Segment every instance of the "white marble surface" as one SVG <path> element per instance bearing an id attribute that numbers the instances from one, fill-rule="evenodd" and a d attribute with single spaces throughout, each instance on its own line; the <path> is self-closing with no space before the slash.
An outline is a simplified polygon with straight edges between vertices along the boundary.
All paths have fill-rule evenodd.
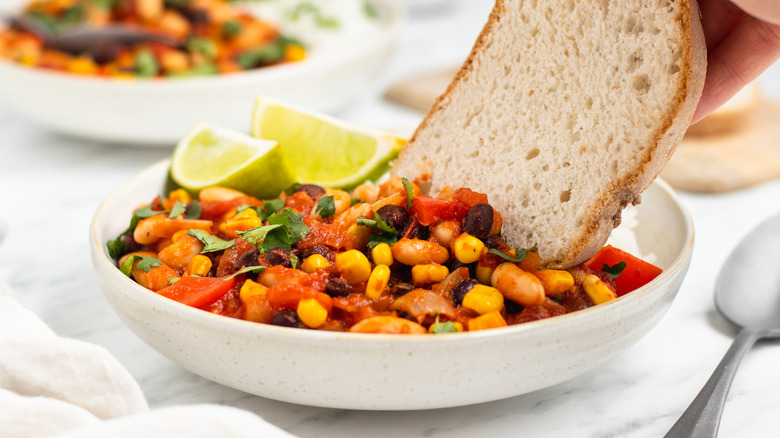
<path id="1" fill-rule="evenodd" d="M 170 149 L 146 149 L 102 144 L 58 136 L 15 115 L 0 103 L 0 217 L 8 223 L 8 233 L 0 248 L 0 277 L 12 285 L 18 298 L 61 335 L 93 342 L 109 349 L 136 376 L 152 407 L 209 402 L 242 407 L 300 437 L 503 437 L 526 436 L 576 437 L 661 437 L 693 399 L 729 346 L 735 333 L 713 307 L 712 292 L 716 274 L 731 249 L 750 228 L 780 210 L 780 181 L 725 195 L 709 196 L 681 194 L 682 201 L 694 217 L 697 240 L 690 271 L 672 308 L 657 327 L 628 351 L 588 374 L 545 390 L 501 401 L 459 408 L 409 412 L 369 412 L 334 410 L 293 405 L 252 396 L 213 383 L 184 370 L 145 345 L 123 326 L 102 296 L 92 272 L 87 248 L 89 223 L 100 201 L 116 186 L 140 170 L 170 154 Z M 401 128 L 418 122 L 421 115 L 382 102 L 381 92 L 390 82 L 407 74 L 457 63 L 467 52 L 490 7 L 490 0 L 455 0 L 446 11 L 426 15 L 416 10 L 405 30 L 391 67 L 342 117 L 363 124 Z M 721 425 L 721 437 L 780 437 L 776 416 L 780 413 L 780 344 L 776 341 L 764 341 L 748 352 L 734 381 Z M 780 68 L 776 67 L 762 78 L 769 91 L 780 98 Z"/>

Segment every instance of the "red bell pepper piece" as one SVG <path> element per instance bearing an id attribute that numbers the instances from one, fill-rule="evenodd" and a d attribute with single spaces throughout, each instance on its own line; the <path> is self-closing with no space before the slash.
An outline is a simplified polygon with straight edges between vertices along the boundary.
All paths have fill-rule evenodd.
<path id="1" fill-rule="evenodd" d="M 234 286 L 236 281 L 235 277 L 226 279 L 222 277 L 194 277 L 188 276 L 181 278 L 173 284 L 158 291 L 158 294 L 187 305 L 198 308 L 202 308 L 215 302 L 226 294 Z"/>
<path id="2" fill-rule="evenodd" d="M 426 226 L 444 221 L 453 220 L 462 220 L 470 209 L 469 205 L 456 201 L 445 200 L 424 196 L 413 197 L 410 213 L 415 216 L 421 225 Z"/>
<path id="3" fill-rule="evenodd" d="M 617 248 L 607 245 L 589 260 L 583 264 L 588 268 L 597 272 L 601 271 L 605 263 L 611 267 L 624 261 L 626 265 L 622 272 L 614 281 L 617 296 L 621 296 L 638 288 L 648 283 L 658 276 L 663 270 L 628 253 Z"/>

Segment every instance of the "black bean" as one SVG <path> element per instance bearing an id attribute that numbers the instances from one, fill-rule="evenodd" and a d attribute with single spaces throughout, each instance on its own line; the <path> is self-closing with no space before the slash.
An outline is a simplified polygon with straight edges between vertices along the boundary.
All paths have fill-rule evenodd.
<path id="1" fill-rule="evenodd" d="M 521 312 L 524 308 L 523 306 L 510 300 L 504 300 L 505 308 L 508 314 L 513 314 Z"/>
<path id="2" fill-rule="evenodd" d="M 326 258 L 330 263 L 335 263 L 335 254 L 331 249 L 326 246 L 322 245 L 317 245 L 312 247 L 304 249 L 300 251 L 300 255 L 301 261 L 305 259 L 314 254 L 318 254 Z"/>
<path id="3" fill-rule="evenodd" d="M 141 245 L 136 242 L 132 234 L 132 233 L 124 235 L 120 237 L 126 248 L 126 253 L 139 251 L 141 249 Z"/>
<path id="4" fill-rule="evenodd" d="M 352 291 L 352 287 L 340 278 L 330 278 L 326 283 L 326 293 L 333 298 L 340 297 L 348 297 Z"/>
<path id="5" fill-rule="evenodd" d="M 397 298 L 406 294 L 417 288 L 411 284 L 407 283 L 398 283 L 390 288 L 390 292 L 393 296 Z"/>
<path id="6" fill-rule="evenodd" d="M 109 63 L 117 59 L 120 53 L 121 49 L 120 45 L 115 43 L 107 42 L 109 43 L 100 44 L 96 46 L 92 52 L 92 58 L 97 64 L 102 65 Z"/>
<path id="7" fill-rule="evenodd" d="M 417 221 L 413 221 L 409 226 L 404 232 L 404 236 L 410 239 L 414 239 L 427 240 L 430 236 L 429 226 L 420 225 Z"/>
<path id="8" fill-rule="evenodd" d="M 463 231 L 479 239 L 484 239 L 489 236 L 493 223 L 494 209 L 488 204 L 475 204 L 468 212 L 464 218 L 462 227 Z"/>
<path id="9" fill-rule="evenodd" d="M 291 309 L 282 309 L 271 319 L 270 324 L 280 326 L 287 327 L 302 328 L 306 328 L 305 324 L 301 321 L 297 314 L 295 310 Z"/>
<path id="10" fill-rule="evenodd" d="M 307 194 L 312 200 L 316 200 L 322 196 L 326 193 L 324 188 L 320 186 L 313 184 L 300 184 L 295 190 L 295 192 L 303 192 Z"/>
<path id="11" fill-rule="evenodd" d="M 457 307 L 461 306 L 464 297 L 473 287 L 480 283 L 475 279 L 471 278 L 467 278 L 458 283 L 451 291 L 450 294 L 452 298 L 454 303 Z"/>
<path id="12" fill-rule="evenodd" d="M 405 208 L 395 205 L 386 205 L 377 210 L 376 214 L 380 216 L 382 220 L 386 222 L 390 227 L 394 228 L 397 232 L 401 232 L 405 230 L 410 219 L 409 214 Z"/>
<path id="13" fill-rule="evenodd" d="M 291 251 L 284 248 L 274 248 L 266 253 L 265 259 L 270 265 L 275 266 L 279 265 L 288 268 L 292 268 L 291 257 Z"/>
<path id="14" fill-rule="evenodd" d="M 202 25 L 207 26 L 211 21 L 211 19 L 208 11 L 202 9 L 186 7 L 181 9 L 181 13 L 195 26 Z"/>
<path id="15" fill-rule="evenodd" d="M 417 319 L 406 311 L 399 311 L 398 313 L 398 317 L 401 318 L 406 319 L 413 322 L 418 323 Z"/>
<path id="16" fill-rule="evenodd" d="M 484 243 L 487 248 L 501 249 L 502 245 L 506 245 L 505 244 L 502 238 L 497 235 L 491 235 L 484 239 Z"/>
<path id="17" fill-rule="evenodd" d="M 251 250 L 238 257 L 234 263 L 235 270 L 239 270 L 245 267 L 251 267 L 260 265 L 258 260 L 259 254 L 259 250 Z"/>

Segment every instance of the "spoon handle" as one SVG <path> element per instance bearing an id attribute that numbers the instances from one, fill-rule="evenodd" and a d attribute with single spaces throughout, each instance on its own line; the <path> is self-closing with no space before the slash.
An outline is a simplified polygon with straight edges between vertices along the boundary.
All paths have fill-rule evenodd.
<path id="1" fill-rule="evenodd" d="M 764 331 L 748 329 L 742 329 L 710 378 L 694 400 L 683 414 L 665 436 L 665 438 L 712 438 L 717 436 L 721 416 L 731 383 L 733 379 L 740 361 L 747 350 L 760 338 L 764 336 Z"/>

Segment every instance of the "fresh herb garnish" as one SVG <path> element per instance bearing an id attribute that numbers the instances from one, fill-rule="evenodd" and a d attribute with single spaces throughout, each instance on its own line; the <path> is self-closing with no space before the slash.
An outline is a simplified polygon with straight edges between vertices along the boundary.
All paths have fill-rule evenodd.
<path id="1" fill-rule="evenodd" d="M 435 320 L 431 328 L 431 333 L 437 334 L 446 333 L 454 333 L 458 332 L 457 326 L 451 321 L 449 321 L 442 323 L 439 322 L 439 316 L 437 315 Z"/>
<path id="2" fill-rule="evenodd" d="M 174 219 L 185 212 L 186 210 L 186 204 L 179 202 L 181 201 L 176 201 L 174 206 L 171 210 L 169 216 L 169 218 Z"/>
<path id="3" fill-rule="evenodd" d="M 159 259 L 152 257 L 146 257 L 133 254 L 124 261 L 120 267 L 120 271 L 127 276 L 130 277 L 132 272 L 133 267 L 136 261 L 139 261 L 135 267 L 145 272 L 149 272 L 153 267 L 157 267 L 162 265 L 162 263 Z"/>
<path id="4" fill-rule="evenodd" d="M 285 49 L 290 45 L 294 45 L 303 46 L 300 42 L 293 38 L 285 36 L 281 36 L 273 42 L 261 48 L 244 52 L 236 58 L 236 62 L 244 69 L 250 69 L 261 66 L 275 63 L 283 60 L 285 56 Z"/>
<path id="5" fill-rule="evenodd" d="M 181 277 L 176 277 L 169 279 L 168 284 L 169 286 L 174 284 L 181 279 L 179 278 Z"/>
<path id="6" fill-rule="evenodd" d="M 268 268 L 264 266 L 251 266 L 249 267 L 245 267 L 236 272 L 231 275 L 224 278 L 223 281 L 226 281 L 238 275 L 246 273 L 255 272 L 261 272 L 266 269 Z"/>
<path id="7" fill-rule="evenodd" d="M 284 190 L 284 193 L 288 196 L 290 196 L 294 194 L 297 188 L 301 185 L 299 182 L 292 183 L 289 187 Z"/>
<path id="8" fill-rule="evenodd" d="M 356 220 L 357 225 L 365 226 L 375 231 L 371 236 L 368 243 L 368 248 L 372 249 L 377 245 L 381 243 L 387 243 L 388 245 L 392 245 L 398 241 L 397 235 L 397 231 L 386 223 L 379 215 L 375 215 L 375 219 L 372 220 L 360 217 Z"/>
<path id="9" fill-rule="evenodd" d="M 535 245 L 531 248 L 515 249 L 516 257 L 506 254 L 495 248 L 488 249 L 488 253 L 494 254 L 499 256 L 505 260 L 512 262 L 521 262 L 526 256 L 530 252 L 537 252 L 538 250 L 537 245 Z"/>
<path id="10" fill-rule="evenodd" d="M 406 206 L 407 210 L 412 208 L 413 190 L 411 183 L 405 178 L 402 178 L 402 183 L 406 192 Z"/>
<path id="11" fill-rule="evenodd" d="M 159 210 L 154 210 L 150 204 L 145 207 L 139 208 L 134 211 L 134 215 L 140 219 L 142 219 L 160 214 L 164 214 L 169 213 L 167 209 Z"/>
<path id="12" fill-rule="evenodd" d="M 298 257 L 293 253 L 291 253 L 289 259 L 291 264 L 291 268 L 295 270 L 297 266 L 299 261 Z"/>
<path id="13" fill-rule="evenodd" d="M 191 52 L 199 53 L 209 58 L 215 58 L 217 55 L 217 49 L 216 45 L 213 41 L 208 38 L 194 37 L 190 37 L 187 41 L 186 45 L 187 49 Z"/>
<path id="14" fill-rule="evenodd" d="M 290 21 L 297 21 L 305 15 L 312 15 L 317 26 L 324 28 L 338 28 L 340 24 L 339 20 L 334 17 L 329 17 L 324 15 L 317 5 L 310 1 L 304 1 L 297 4 L 295 7 L 288 11 L 287 16 Z"/>
<path id="15" fill-rule="evenodd" d="M 228 241 L 198 229 L 190 229 L 186 234 L 194 237 L 204 244 L 204 247 L 201 253 L 215 252 L 227 249 L 235 245 L 235 239 Z"/>
<path id="16" fill-rule="evenodd" d="M 291 245 L 299 241 L 309 233 L 311 229 L 304 223 L 302 219 L 305 215 L 294 211 L 290 208 L 286 208 L 269 216 L 267 220 L 271 224 L 277 224 L 285 226 L 288 230 L 290 237 Z"/>
<path id="17" fill-rule="evenodd" d="M 185 215 L 185 219 L 199 219 L 202 213 L 202 208 L 198 200 L 193 200 L 188 207 Z"/>
<path id="18" fill-rule="evenodd" d="M 335 203 L 333 194 L 327 196 L 323 196 L 318 200 L 315 212 L 319 214 L 323 218 L 328 218 L 332 217 L 335 213 Z"/>
<path id="19" fill-rule="evenodd" d="M 263 206 L 263 211 L 264 215 L 263 220 L 264 220 L 269 216 L 283 209 L 285 204 L 285 199 L 276 199 L 274 200 L 270 200 L 264 201 Z"/>
<path id="20" fill-rule="evenodd" d="M 138 52 L 135 58 L 135 68 L 136 72 L 139 77 L 151 77 L 156 76 L 159 71 L 159 66 L 151 50 L 145 49 Z"/>
<path id="21" fill-rule="evenodd" d="M 610 277 L 613 282 L 617 277 L 621 275 L 626 266 L 626 261 L 622 261 L 612 266 L 605 263 L 603 264 L 602 271 Z"/>
<path id="22" fill-rule="evenodd" d="M 129 250 L 124 242 L 123 237 L 132 233 L 135 229 L 137 225 L 139 220 L 138 216 L 133 215 L 131 219 L 130 224 L 126 230 L 122 233 L 115 239 L 107 242 L 106 244 L 108 252 L 110 257 L 116 259 L 129 252 Z"/>
<path id="23" fill-rule="evenodd" d="M 241 24 L 237 21 L 226 21 L 222 27 L 222 31 L 227 37 L 231 38 L 237 36 L 241 31 Z"/>

